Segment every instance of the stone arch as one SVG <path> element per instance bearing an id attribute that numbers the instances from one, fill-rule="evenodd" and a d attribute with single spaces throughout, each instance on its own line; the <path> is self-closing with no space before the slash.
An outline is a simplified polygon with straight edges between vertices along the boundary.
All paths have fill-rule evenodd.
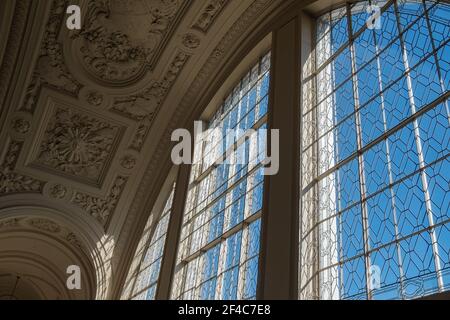
<path id="1" fill-rule="evenodd" d="M 81 215 L 65 210 L 40 206 L 23 204 L 8 206 L 10 201 L 3 199 L 0 212 L 0 297 L 2 286 L 2 278 L 11 281 L 11 277 L 20 277 L 27 280 L 26 285 L 30 288 L 37 288 L 34 293 L 35 297 L 39 296 L 43 299 L 105 299 L 108 289 L 110 271 L 104 259 L 108 256 L 103 231 L 95 224 L 90 223 L 90 217 L 85 218 Z M 80 265 L 82 290 L 69 291 L 66 287 L 67 269 L 69 265 Z M 49 296 L 39 294 L 39 288 L 46 287 L 43 291 L 50 292 Z"/>

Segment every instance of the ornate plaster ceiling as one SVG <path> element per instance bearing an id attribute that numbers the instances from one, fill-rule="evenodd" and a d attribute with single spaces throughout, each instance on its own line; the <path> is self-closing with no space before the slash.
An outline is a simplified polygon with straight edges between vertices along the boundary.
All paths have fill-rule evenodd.
<path id="1" fill-rule="evenodd" d="M 74 1 L 62 0 L 46 1 L 8 0 L 4 5 L 5 16 L 12 16 L 0 40 L 7 43 L 4 51 L 0 50 L 1 71 L 0 104 L 0 209 L 18 205 L 35 206 L 55 209 L 74 219 L 91 225 L 98 238 L 111 240 L 118 258 L 128 238 L 134 235 L 130 229 L 142 212 L 149 192 L 158 186 L 155 182 L 169 151 L 170 133 L 176 128 L 182 126 L 205 89 L 219 72 L 241 39 L 270 12 L 289 1 L 271 0 L 87 0 Z M 65 29 L 66 6 L 79 3 L 83 16 L 83 28 L 77 32 Z M 112 255 L 113 249 L 104 254 Z"/>

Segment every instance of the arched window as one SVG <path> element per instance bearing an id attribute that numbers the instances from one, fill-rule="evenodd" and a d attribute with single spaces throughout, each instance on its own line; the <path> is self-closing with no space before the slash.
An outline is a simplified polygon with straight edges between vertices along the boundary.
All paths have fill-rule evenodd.
<path id="1" fill-rule="evenodd" d="M 309 59 L 304 67 L 303 87 L 304 93 L 301 114 L 302 124 L 301 215 L 300 232 L 299 297 L 321 299 L 410 299 L 450 289 L 450 232 L 449 183 L 450 151 L 449 108 L 450 8 L 448 4 L 431 1 L 398 1 L 365 1 L 347 5 L 320 16 L 316 24 L 315 59 Z"/>
<path id="2" fill-rule="evenodd" d="M 157 297 L 161 299 L 363 299 L 412 299 L 437 293 L 450 292 L 450 170 L 450 102 L 450 4 L 439 1 L 411 0 L 319 1 L 308 3 L 294 1 L 274 15 L 254 35 L 248 34 L 238 45 L 243 49 L 230 54 L 205 92 L 215 94 L 201 116 L 204 132 L 197 132 L 193 163 L 180 166 L 174 207 L 164 252 L 164 241 L 170 204 L 162 215 L 153 212 L 132 264 L 123 298 L 154 299 L 162 260 Z M 267 136 L 262 129 L 279 129 L 279 173 L 264 177 Z M 199 104 L 193 112 L 198 113 L 205 97 L 198 97 Z M 272 152 L 275 139 L 268 139 Z M 234 60 L 241 62 L 232 69 Z M 269 109 L 269 82 L 271 87 Z"/>
<path id="3" fill-rule="evenodd" d="M 165 201 L 164 206 L 160 212 L 156 213 L 160 215 L 151 214 L 148 220 L 144 231 L 139 243 L 126 280 L 124 289 L 121 297 L 122 299 L 143 300 L 154 300 L 156 293 L 162 260 L 164 252 L 167 231 L 170 218 L 174 193 L 175 185 L 174 183 L 169 195 Z"/>
<path id="4" fill-rule="evenodd" d="M 256 139 L 248 139 L 246 132 L 266 128 L 268 101 L 270 54 L 266 54 L 252 67 L 234 87 L 207 125 L 208 130 L 203 139 L 198 139 L 194 156 L 198 162 L 192 166 L 187 198 L 179 244 L 174 278 L 172 284 L 172 299 L 254 299 L 256 295 L 260 246 L 260 222 L 263 192 L 263 168 L 261 164 L 261 153 L 265 154 L 265 137 L 258 134 Z"/>

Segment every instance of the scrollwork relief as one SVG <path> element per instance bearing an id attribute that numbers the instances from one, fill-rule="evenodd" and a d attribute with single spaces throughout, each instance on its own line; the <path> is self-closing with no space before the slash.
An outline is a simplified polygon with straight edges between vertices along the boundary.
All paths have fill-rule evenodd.
<path id="1" fill-rule="evenodd" d="M 200 38 L 194 34 L 192 33 L 188 33 L 184 35 L 183 34 L 182 41 L 183 44 L 186 48 L 191 49 L 196 49 L 200 44 Z"/>
<path id="2" fill-rule="evenodd" d="M 67 5 L 67 0 L 55 0 L 52 6 L 50 16 L 46 26 L 45 32 L 39 55 L 31 81 L 27 88 L 24 103 L 21 109 L 28 111 L 34 111 L 38 93 L 42 85 L 48 85 L 64 91 L 75 96 L 82 86 L 72 75 L 68 70 L 63 57 L 62 45 L 58 40 L 59 33 L 64 20 L 65 12 Z"/>
<path id="3" fill-rule="evenodd" d="M 202 12 L 193 25 L 193 28 L 201 31 L 205 33 L 207 32 L 218 16 L 227 4 L 229 0 L 210 0 L 204 8 Z"/>
<path id="4" fill-rule="evenodd" d="M 78 238 L 73 232 L 69 232 L 65 237 L 65 240 L 75 247 L 82 250 L 84 249 L 84 245 L 82 244 Z"/>
<path id="5" fill-rule="evenodd" d="M 33 227 L 42 230 L 46 231 L 50 233 L 58 233 L 61 231 L 61 227 L 57 224 L 47 219 L 39 218 L 34 218 L 29 220 L 28 219 L 28 224 Z"/>
<path id="6" fill-rule="evenodd" d="M 60 173 L 83 178 L 94 183 L 99 184 L 108 162 L 113 155 L 113 148 L 117 143 L 121 129 L 117 126 L 111 124 L 103 120 L 84 114 L 76 112 L 64 107 L 57 107 L 55 112 L 47 127 L 36 158 L 34 164 L 50 168 Z"/>
<path id="7" fill-rule="evenodd" d="M 49 188 L 49 194 L 52 198 L 57 199 L 62 199 L 66 196 L 67 192 L 67 188 L 64 186 L 60 184 L 55 184 Z"/>
<path id="8" fill-rule="evenodd" d="M 0 196 L 15 193 L 29 192 L 34 193 L 41 193 L 46 182 L 41 181 L 25 175 L 20 174 L 15 171 L 15 166 L 21 150 L 22 148 L 22 143 L 14 141 L 11 141 L 4 159 L 2 164 L 0 166 Z"/>
<path id="9" fill-rule="evenodd" d="M 54 221 L 45 218 L 37 217 L 27 217 L 23 217 L 13 218 L 8 219 L 0 220 L 0 229 L 12 229 L 31 230 L 35 229 L 40 231 L 46 233 L 50 234 L 59 238 L 76 248 L 85 251 L 86 247 L 79 239 L 77 235 L 66 227 L 62 226 Z"/>
<path id="10" fill-rule="evenodd" d="M 13 228 L 18 227 L 20 222 L 23 219 L 19 218 L 11 218 L 9 219 L 8 219 L 0 221 L 0 229 Z"/>
<path id="11" fill-rule="evenodd" d="M 16 132 L 21 134 L 25 134 L 28 133 L 31 127 L 31 125 L 29 121 L 21 118 L 19 118 L 12 121 L 12 129 Z"/>
<path id="12" fill-rule="evenodd" d="M 139 125 L 136 131 L 130 146 L 131 149 L 138 151 L 140 151 L 144 143 L 145 138 L 147 133 L 150 128 L 148 121 L 144 121 L 139 124 Z"/>
<path id="13" fill-rule="evenodd" d="M 130 155 L 126 155 L 121 159 L 120 163 L 123 168 L 130 170 L 134 168 L 136 166 L 137 160 L 134 156 Z"/>
<path id="14" fill-rule="evenodd" d="M 96 107 L 100 106 L 103 102 L 104 100 L 104 96 L 99 92 L 90 90 L 86 95 L 86 101 L 91 105 Z"/>
<path id="15" fill-rule="evenodd" d="M 143 92 L 133 95 L 125 97 L 117 98 L 114 102 L 112 110 L 122 115 L 141 122 L 138 127 L 130 147 L 136 150 L 140 151 L 144 142 L 151 125 L 161 106 L 184 66 L 187 62 L 190 56 L 184 52 L 180 51 L 176 56 L 170 65 L 164 77 L 161 81 L 154 82 L 150 87 L 146 88 Z"/>
<path id="16" fill-rule="evenodd" d="M 180 51 L 171 63 L 165 75 L 161 81 L 154 82 L 151 86 L 147 88 L 141 93 L 134 95 L 125 97 L 117 98 L 114 103 L 113 110 L 135 120 L 141 120 L 147 117 L 151 118 L 156 112 L 171 88 L 189 57 L 186 53 Z"/>
<path id="17" fill-rule="evenodd" d="M 164 39 L 168 36 L 178 17 L 186 6 L 188 2 L 180 0 L 143 0 L 139 1 L 107 0 L 89 0 L 84 28 L 74 36 L 74 40 L 80 40 L 78 53 L 87 71 L 96 78 L 111 84 L 123 83 L 135 79 L 146 69 L 152 67 L 164 44 Z"/>
<path id="18" fill-rule="evenodd" d="M 115 180 L 113 185 L 109 193 L 106 198 L 102 198 L 90 195 L 80 192 L 76 192 L 72 200 L 73 204 L 83 209 L 87 213 L 99 221 L 105 228 L 109 221 L 110 216 L 112 215 L 116 207 L 122 192 L 125 186 L 128 179 L 122 176 L 118 176 Z"/>

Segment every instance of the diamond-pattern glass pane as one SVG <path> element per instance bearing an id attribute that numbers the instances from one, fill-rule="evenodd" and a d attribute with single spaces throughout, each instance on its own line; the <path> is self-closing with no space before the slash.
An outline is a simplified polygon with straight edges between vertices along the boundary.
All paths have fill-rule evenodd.
<path id="1" fill-rule="evenodd" d="M 192 170 L 184 214 L 171 295 L 172 299 L 205 300 L 216 300 L 255 299 L 258 279 L 259 251 L 261 224 L 260 220 L 263 201 L 264 168 L 262 162 L 266 154 L 266 128 L 270 74 L 270 52 L 260 59 L 236 85 L 223 104 L 208 123 L 208 133 L 203 139 L 203 145 L 196 149 L 194 158 L 203 159 L 199 171 Z"/>
<path id="2" fill-rule="evenodd" d="M 450 5 L 443 1 L 398 0 L 392 1 L 372 1 L 359 1 L 317 18 L 317 28 L 321 36 L 316 48 L 316 82 L 302 89 L 310 90 L 307 111 L 301 118 L 302 140 L 309 142 L 302 149 L 302 162 L 300 231 L 299 298 L 313 299 L 411 299 L 443 291 L 450 288 L 450 139 L 449 85 L 450 81 Z M 378 24 L 370 20 L 370 13 L 378 9 L 380 13 Z M 345 25 L 347 30 L 338 36 L 333 34 Z"/>
<path id="3" fill-rule="evenodd" d="M 175 186 L 174 185 L 170 194 L 158 219 L 155 222 L 152 215 L 147 222 L 143 235 L 140 240 L 124 288 L 121 299 L 143 300 L 153 300 L 155 299 L 158 282 L 162 259 L 164 252 L 165 243 L 171 212 Z"/>

